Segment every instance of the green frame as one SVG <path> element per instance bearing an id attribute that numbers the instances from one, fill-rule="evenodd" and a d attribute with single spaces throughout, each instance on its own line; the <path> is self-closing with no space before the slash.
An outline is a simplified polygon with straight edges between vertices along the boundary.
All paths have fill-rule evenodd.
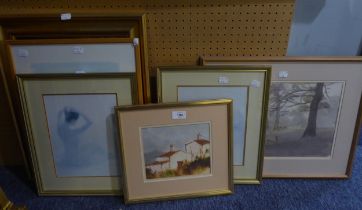
<path id="1" fill-rule="evenodd" d="M 39 195 L 59 195 L 63 196 L 86 195 L 121 195 L 120 177 L 117 176 L 113 177 L 108 176 L 102 177 L 91 176 L 89 177 L 57 177 L 55 170 L 55 163 L 52 161 L 45 162 L 44 159 L 48 160 L 53 158 L 51 150 L 52 150 L 51 143 L 41 143 L 44 142 L 50 142 L 50 135 L 44 105 L 35 106 L 44 102 L 39 102 L 44 95 L 55 94 L 67 95 L 80 94 L 116 94 L 117 105 L 124 104 L 136 104 L 138 101 L 137 82 L 134 73 L 115 73 L 113 74 L 82 74 L 78 75 L 74 74 L 29 74 L 17 75 L 18 84 L 23 116 L 27 134 L 27 142 L 30 152 L 32 167 L 37 189 Z M 31 113 L 36 113 L 36 118 L 31 116 Z M 75 182 L 78 186 L 73 186 Z"/>
<path id="2" fill-rule="evenodd" d="M 260 184 L 262 179 L 263 160 L 265 128 L 266 124 L 270 82 L 271 78 L 271 67 L 266 65 L 250 65 L 246 66 L 202 66 L 168 67 L 161 67 L 157 69 L 157 82 L 158 102 L 170 102 L 177 101 L 177 88 L 184 86 L 211 87 L 232 87 L 239 86 L 248 87 L 248 105 L 251 100 L 260 100 L 261 102 L 256 110 L 261 116 L 260 121 L 253 123 L 254 126 L 258 124 L 259 128 L 258 131 L 259 137 L 245 138 L 244 151 L 245 152 L 251 151 L 248 145 L 250 146 L 252 142 L 257 142 L 258 145 L 253 147 L 256 154 L 256 157 L 247 157 L 244 152 L 244 159 L 257 159 L 252 164 L 234 165 L 234 184 Z M 252 74 L 256 78 L 261 75 L 263 79 L 260 89 L 262 92 L 259 99 L 255 99 L 251 93 L 251 83 L 253 79 L 247 79 L 248 77 L 253 78 Z M 252 128 L 250 121 L 250 113 L 255 111 L 255 107 L 252 109 L 247 107 L 246 120 L 246 134 L 251 133 L 249 128 Z M 230 78 L 230 83 L 224 84 L 219 84 L 217 78 L 219 76 L 226 76 Z M 165 86 L 163 78 L 168 74 L 169 83 Z M 255 168 L 252 173 L 248 168 Z M 231 77 L 232 75 L 236 75 L 236 77 Z M 254 174 L 251 176 L 248 174 L 250 173 Z M 234 154 L 236 151 L 234 148 Z"/>

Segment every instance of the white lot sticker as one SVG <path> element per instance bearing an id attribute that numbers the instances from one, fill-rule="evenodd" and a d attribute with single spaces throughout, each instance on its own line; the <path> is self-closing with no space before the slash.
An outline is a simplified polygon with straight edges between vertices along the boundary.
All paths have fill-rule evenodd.
<path id="1" fill-rule="evenodd" d="M 29 56 L 29 51 L 26 49 L 18 49 L 17 52 L 18 57 L 23 57 L 24 58 Z"/>
<path id="2" fill-rule="evenodd" d="M 133 44 L 134 46 L 138 46 L 139 44 L 139 38 L 134 38 L 133 40 Z"/>
<path id="3" fill-rule="evenodd" d="M 228 84 L 229 82 L 229 78 L 225 76 L 220 76 L 218 79 L 218 83 L 221 84 Z"/>
<path id="4" fill-rule="evenodd" d="M 74 46 L 72 49 L 72 53 L 75 54 L 84 54 L 84 48 L 80 46 Z"/>
<path id="5" fill-rule="evenodd" d="M 279 71 L 278 74 L 279 78 L 287 78 L 288 76 L 288 71 Z"/>
<path id="6" fill-rule="evenodd" d="M 71 20 L 71 13 L 62 13 L 61 15 L 60 13 L 60 18 L 62 21 Z"/>
<path id="7" fill-rule="evenodd" d="M 172 111 L 172 119 L 176 119 L 177 120 L 182 119 L 186 119 L 186 111 Z"/>
<path id="8" fill-rule="evenodd" d="M 261 83 L 259 80 L 254 80 L 251 82 L 251 86 L 254 88 L 256 88 L 260 87 Z"/>

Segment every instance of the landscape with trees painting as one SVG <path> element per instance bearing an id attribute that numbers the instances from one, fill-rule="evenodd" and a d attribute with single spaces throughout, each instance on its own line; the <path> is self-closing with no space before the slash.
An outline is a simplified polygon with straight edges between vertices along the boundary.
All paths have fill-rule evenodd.
<path id="1" fill-rule="evenodd" d="M 273 82 L 270 90 L 268 122 L 267 127 L 265 153 L 266 156 L 280 157 L 327 157 L 331 155 L 341 99 L 344 82 Z"/>

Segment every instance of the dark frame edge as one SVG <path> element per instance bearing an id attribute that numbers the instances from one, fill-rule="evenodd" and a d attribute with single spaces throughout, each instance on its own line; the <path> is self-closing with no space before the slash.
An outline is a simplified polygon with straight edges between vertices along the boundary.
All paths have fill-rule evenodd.
<path id="1" fill-rule="evenodd" d="M 359 109 L 358 110 L 353 137 L 352 143 L 351 144 L 350 153 L 346 170 L 346 174 L 347 178 L 350 178 L 352 174 L 353 165 L 353 161 L 355 158 L 355 154 L 357 151 L 358 144 L 359 140 L 359 137 L 362 132 L 361 133 L 362 127 L 361 129 L 362 123 L 362 94 L 360 97 Z"/>
<path id="2" fill-rule="evenodd" d="M 265 79 L 263 99 L 263 103 L 262 101 L 263 107 L 262 116 L 261 120 L 262 120 L 261 124 L 260 137 L 259 150 L 261 154 L 259 156 L 260 160 L 258 160 L 259 164 L 259 165 L 257 173 L 257 179 L 259 182 L 259 184 L 261 184 L 263 177 L 264 154 L 265 143 L 266 131 L 266 126 L 268 122 L 268 117 L 269 99 L 269 95 L 271 82 L 272 72 L 272 68 L 270 65 L 266 70 L 265 75 Z"/>

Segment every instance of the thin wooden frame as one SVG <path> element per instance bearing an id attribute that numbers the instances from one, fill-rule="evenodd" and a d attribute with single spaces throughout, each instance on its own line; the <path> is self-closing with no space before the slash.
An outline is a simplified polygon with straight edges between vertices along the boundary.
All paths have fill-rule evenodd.
<path id="1" fill-rule="evenodd" d="M 18 93 L 17 80 L 11 65 L 11 57 L 7 52 L 5 45 L 6 41 L 24 41 L 54 39 L 68 40 L 73 39 L 80 39 L 84 40 L 91 39 L 107 40 L 112 39 L 132 39 L 137 37 L 139 46 L 141 63 L 142 86 L 139 86 L 139 92 L 143 92 L 143 99 L 138 102 L 150 102 L 150 89 L 147 53 L 147 43 L 146 16 L 143 11 L 125 12 L 121 14 L 114 11 L 101 12 L 97 10 L 91 12 L 78 10 L 71 13 L 71 20 L 65 21 L 60 21 L 60 14 L 56 12 L 37 14 L 11 15 L 0 15 L 0 36 L 1 46 L 0 50 L 1 62 L 3 65 L 3 83 L 7 85 L 6 89 L 9 94 L 9 103 L 13 105 L 11 113 L 16 125 L 16 134 L 20 143 L 23 156 L 30 157 L 30 151 L 27 150 L 26 135 L 26 130 L 21 113 L 22 109 L 20 105 L 20 97 Z M 26 168 L 31 168 L 30 158 L 24 158 Z M 29 174 L 31 170 L 26 170 Z"/>
<path id="2" fill-rule="evenodd" d="M 26 210 L 28 209 L 24 206 L 22 206 L 14 205 L 10 200 L 9 201 L 7 197 L 1 188 L 0 189 L 0 208 L 3 210 L 9 210 L 7 209 L 14 210 Z"/>
<path id="3" fill-rule="evenodd" d="M 121 143 L 122 157 L 123 163 L 124 197 L 125 203 L 133 203 L 186 198 L 231 194 L 233 192 L 232 167 L 232 108 L 232 101 L 228 99 L 222 99 L 218 100 L 212 100 L 182 103 L 153 104 L 133 106 L 121 106 L 116 108 L 119 126 L 119 134 Z M 145 178 L 138 178 L 134 173 L 139 174 L 144 168 L 140 166 L 130 166 L 133 164 L 144 164 L 142 154 L 134 153 L 134 148 L 138 151 L 143 151 L 141 143 L 138 143 L 137 138 L 127 138 L 131 135 L 135 135 L 141 138 L 140 129 L 146 125 L 146 127 L 153 126 L 170 126 L 170 124 L 165 122 L 171 120 L 170 115 L 170 111 L 179 111 L 186 110 L 188 118 L 172 124 L 174 126 L 204 122 L 206 118 L 210 120 L 211 125 L 210 129 L 214 129 L 214 124 L 222 125 L 222 131 L 217 134 L 223 136 L 225 142 L 219 142 L 224 146 L 219 147 L 218 153 L 215 150 L 215 146 L 212 147 L 212 159 L 226 160 L 228 162 L 221 164 L 228 169 L 219 173 L 214 170 L 213 175 L 204 177 L 187 177 L 184 179 L 172 179 L 160 180 L 155 183 L 144 182 Z M 123 123 L 126 118 L 136 115 L 140 114 L 145 116 L 141 121 L 137 120 L 132 122 Z M 182 186 L 187 185 L 188 190 L 181 191 L 177 191 L 175 185 L 183 182 Z M 200 114 L 200 108 L 207 109 L 211 109 L 215 111 L 207 116 L 208 111 L 204 111 L 205 114 Z M 163 184 L 162 191 L 154 185 L 159 184 Z M 147 192 L 153 188 L 156 190 L 153 194 Z M 131 188 L 135 183 L 142 187 Z M 157 118 L 149 117 L 157 112 Z M 131 129 L 125 129 L 125 126 L 131 126 Z M 192 113 L 194 108 L 199 113 Z M 214 116 L 222 116 L 220 120 Z M 137 196 L 142 190 L 143 195 Z M 208 184 L 207 187 L 204 186 L 206 180 Z M 226 156 L 220 159 L 219 155 Z M 220 166 L 219 162 L 214 167 Z M 223 182 L 226 186 L 221 187 Z M 211 184 L 210 180 L 215 180 Z M 204 183 L 199 186 L 200 182 Z M 215 135 L 214 131 L 211 135 Z M 129 158 L 131 154 L 133 158 Z M 190 184 L 195 185 L 190 187 Z M 213 184 L 215 186 L 210 188 Z M 226 124 L 223 123 L 224 119 Z"/>
<path id="4" fill-rule="evenodd" d="M 85 40 L 90 39 L 97 39 L 130 38 L 128 39 L 138 38 L 138 43 L 140 52 L 141 66 L 142 86 L 140 86 L 141 90 L 144 94 L 143 101 L 147 102 L 150 101 L 150 95 L 149 86 L 150 88 L 147 54 L 147 45 L 146 16 L 141 12 L 122 13 L 108 12 L 107 13 L 97 12 L 90 13 L 78 11 L 72 13 L 72 19 L 64 22 L 59 20 L 59 14 L 38 14 L 19 16 L 6 15 L 0 17 L 1 30 L 4 41 L 19 40 L 25 41 L 45 39 L 64 39 L 73 40 L 81 39 Z M 10 55 L 3 51 L 2 58 L 4 62 L 6 77 L 8 81 L 11 91 L 17 92 L 16 87 L 16 77 L 8 69 L 12 69 L 7 62 L 9 62 Z"/>
<path id="5" fill-rule="evenodd" d="M 12 207 L 12 202 L 10 200 L 9 201 L 7 197 L 1 188 L 0 189 L 0 208 L 4 209 L 8 209 L 11 205 Z"/>
<path id="6" fill-rule="evenodd" d="M 343 179 L 351 177 L 354 156 L 358 142 L 360 129 L 362 122 L 362 104 L 361 93 L 361 83 L 354 80 L 362 77 L 362 57 L 297 57 L 292 56 L 288 57 L 251 57 L 247 58 L 233 57 L 204 57 L 200 59 L 200 63 L 207 66 L 222 65 L 242 66 L 243 65 L 271 65 L 273 68 L 272 82 L 297 82 L 340 81 L 345 83 L 344 89 L 341 98 L 340 112 L 336 122 L 334 142 L 331 155 L 329 159 L 333 160 L 334 148 L 337 142 L 341 142 L 348 147 L 343 154 L 338 157 L 343 157 L 339 165 L 344 168 L 337 171 L 321 172 L 317 172 L 327 167 L 328 163 L 321 164 L 319 167 L 315 167 L 307 172 L 309 167 L 302 165 L 302 161 L 298 164 L 300 168 L 306 168 L 306 172 L 285 172 L 288 168 L 287 162 L 279 164 L 279 169 L 272 170 L 271 159 L 266 158 L 264 162 L 264 171 L 263 176 L 267 178 L 339 178 Z M 345 127 L 346 121 L 344 115 L 355 112 L 355 116 L 350 116 L 347 121 L 355 124 L 350 126 L 347 132 Z M 278 74 L 283 71 L 288 73 L 286 79 Z M 348 96 L 347 98 L 343 95 L 353 93 L 354 97 Z M 358 100 L 353 104 L 346 102 Z M 343 137 L 339 135 L 342 131 Z"/>
<path id="7" fill-rule="evenodd" d="M 96 45 L 125 43 L 132 44 L 134 48 L 135 64 L 135 72 L 138 88 L 138 99 L 139 103 L 143 103 L 142 79 L 141 59 L 140 46 L 138 45 L 133 45 L 133 38 L 99 38 L 81 39 L 51 39 L 33 40 L 35 39 L 29 40 L 14 40 L 6 41 L 7 55 L 11 55 L 11 46 L 20 46 L 24 45 L 28 46 L 54 45 L 66 45 L 75 44 L 73 45 L 82 44 L 92 44 Z M 17 75 L 15 67 L 14 58 L 10 56 L 10 62 L 12 74 Z M 59 74 L 61 72 L 54 72 Z M 98 72 L 101 73 L 103 72 Z"/>
<path id="8" fill-rule="evenodd" d="M 132 104 L 137 103 L 137 85 L 134 73 L 119 73 L 115 74 L 87 74 L 83 75 L 65 74 L 44 74 L 34 75 L 30 74 L 18 75 L 19 92 L 21 99 L 25 124 L 28 138 L 28 142 L 38 194 L 43 195 L 120 195 L 121 191 L 120 177 L 102 176 L 96 176 L 84 177 L 58 176 L 55 167 L 55 163 L 48 160 L 50 169 L 44 166 L 44 156 L 40 158 L 39 154 L 44 154 L 46 157 L 54 160 L 54 155 L 52 151 L 52 146 L 39 144 L 39 142 L 51 142 L 51 138 L 47 116 L 44 102 L 35 102 L 26 94 L 28 93 L 42 98 L 46 95 L 82 95 L 95 94 L 99 95 L 106 94 L 115 94 L 117 105 L 124 104 Z M 49 88 L 42 86 L 55 84 L 58 85 L 67 84 L 61 90 L 55 89 L 48 91 Z M 31 113 L 35 110 L 32 108 L 34 103 L 38 103 L 43 104 L 43 107 L 37 108 L 37 113 Z M 81 90 L 73 90 L 77 87 L 70 84 L 78 84 L 82 82 Z M 45 119 L 44 122 L 35 121 L 31 115 L 35 115 L 40 119 Z M 32 81 L 36 89 L 29 89 L 27 85 L 31 84 Z M 131 92 L 127 93 L 123 93 L 126 89 L 127 84 Z M 122 84 L 122 80 L 127 81 L 124 86 L 118 86 Z M 103 82 L 109 83 L 108 87 L 102 85 Z M 37 82 L 46 82 L 38 85 Z M 84 86 L 89 84 L 89 89 Z M 74 188 L 72 183 L 77 183 Z M 116 85 L 112 89 L 110 85 Z M 45 148 L 47 151 L 39 151 Z"/>
<path id="9" fill-rule="evenodd" d="M 271 69 L 267 66 L 249 66 L 242 67 L 199 67 L 161 67 L 157 70 L 158 98 L 158 102 L 170 102 L 177 99 L 170 99 L 170 95 L 177 96 L 177 87 L 181 86 L 214 87 L 240 87 L 238 86 L 248 87 L 245 118 L 244 148 L 244 151 L 249 153 L 253 147 L 253 157 L 246 157 L 244 153 L 244 164 L 234 165 L 234 183 L 239 184 L 260 184 L 262 179 L 263 156 L 265 123 L 267 111 L 266 110 L 266 105 L 268 102 L 268 97 L 270 81 L 270 75 Z M 254 102 L 259 107 L 256 114 L 260 115 L 260 119 L 254 120 L 257 122 L 252 122 L 248 112 L 250 111 L 248 107 L 250 102 Z M 253 80 L 260 80 L 261 88 L 252 88 L 261 92 L 262 95 L 258 95 L 259 92 L 252 90 L 256 94 L 253 98 L 250 93 Z M 163 84 L 163 78 L 166 73 L 173 74 L 176 75 L 167 77 L 173 82 L 167 85 Z M 217 79 L 226 75 L 230 79 L 230 83 L 220 84 Z M 239 81 L 239 78 L 233 78 L 233 74 L 240 76 L 250 74 L 245 81 Z M 242 171 L 248 169 L 252 169 L 255 173 L 249 171 L 247 175 Z M 256 128 L 258 137 L 251 137 L 250 135 L 255 132 Z M 167 91 L 167 96 L 163 93 L 163 89 Z M 174 93 L 169 91 L 174 91 L 174 87 L 176 87 L 176 92 Z M 253 142 L 257 142 L 257 146 L 252 145 Z M 253 132 L 249 130 L 253 128 Z M 234 149 L 234 153 L 238 151 Z M 197 81 L 202 79 L 202 82 Z M 254 175 L 249 175 L 250 172 Z"/>

